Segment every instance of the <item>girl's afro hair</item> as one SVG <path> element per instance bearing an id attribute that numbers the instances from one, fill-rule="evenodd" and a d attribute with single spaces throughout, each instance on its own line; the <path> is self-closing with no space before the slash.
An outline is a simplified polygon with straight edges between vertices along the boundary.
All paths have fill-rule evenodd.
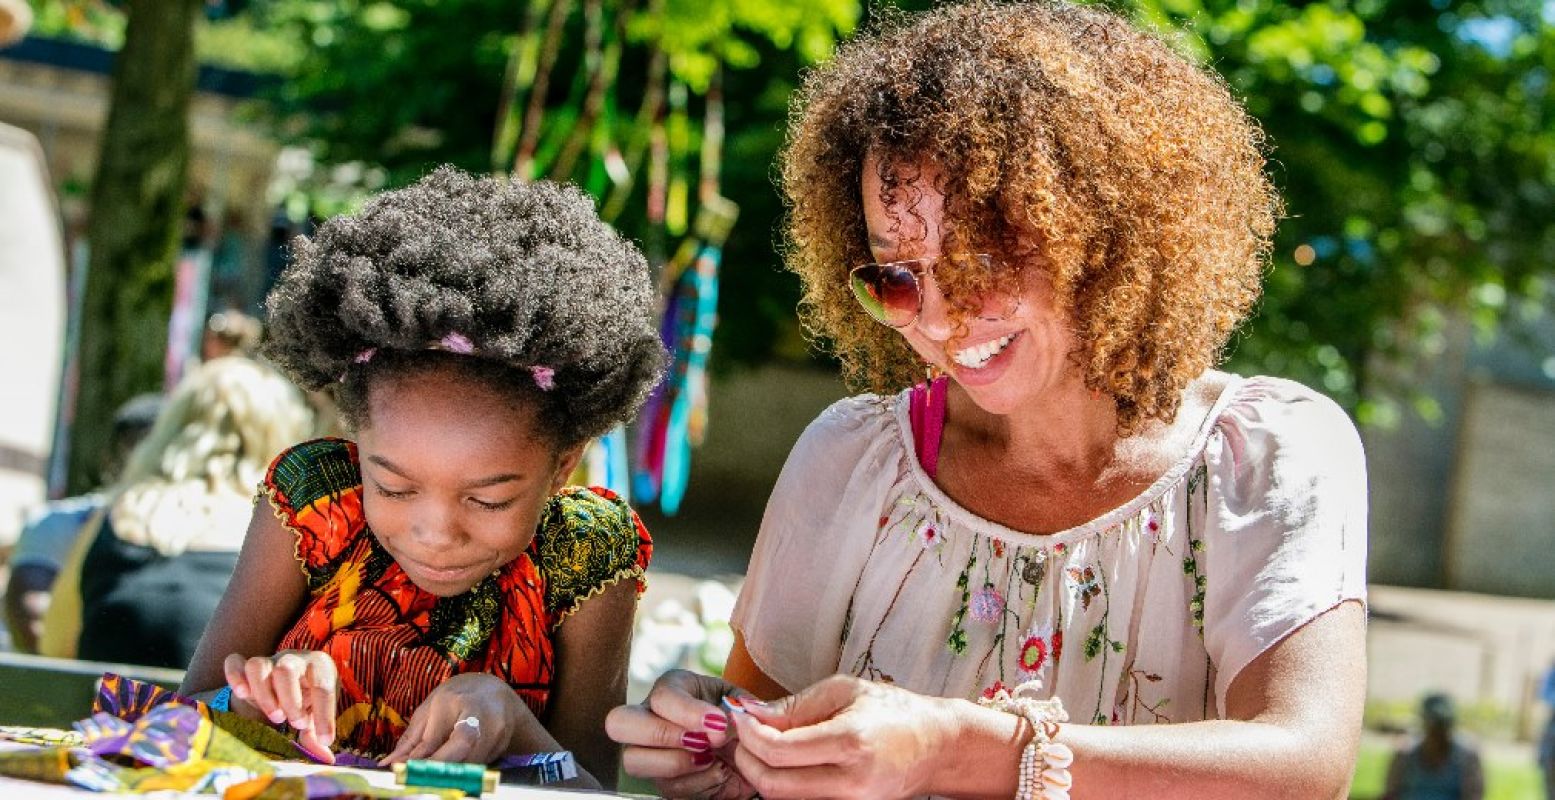
<path id="1" fill-rule="evenodd" d="M 666 358 L 654 325 L 654 296 L 648 266 L 640 252 L 597 216 L 590 198 L 574 187 L 544 182 L 523 183 L 471 175 L 445 165 L 411 186 L 377 195 L 358 212 L 324 222 L 312 238 L 297 238 L 291 263 L 267 299 L 271 336 L 264 353 L 302 387 L 315 391 L 340 381 L 339 402 L 348 427 L 366 425 L 367 391 L 373 380 L 439 365 L 448 366 L 473 379 L 518 392 L 537 404 L 540 423 L 555 442 L 571 445 L 603 433 L 634 416 L 661 373 Z M 473 356 L 452 358 L 432 346 L 452 333 L 473 344 Z M 531 367 L 550 368 L 554 389 L 541 391 Z"/>

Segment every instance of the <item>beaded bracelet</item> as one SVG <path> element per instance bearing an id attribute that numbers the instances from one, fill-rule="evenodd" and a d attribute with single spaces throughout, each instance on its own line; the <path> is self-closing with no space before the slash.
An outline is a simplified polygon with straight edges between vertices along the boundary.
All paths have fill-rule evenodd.
<path id="1" fill-rule="evenodd" d="M 1022 750 L 1018 785 L 1014 800 L 1068 800 L 1073 778 L 1068 770 L 1075 756 L 1068 746 L 1053 739 L 1059 732 L 1059 723 L 1067 721 L 1068 717 L 1060 699 L 1055 697 L 1046 700 L 1038 699 L 1042 686 L 1040 681 L 1028 681 L 1012 690 L 1001 688 L 977 700 L 981 706 L 1027 718 L 1033 729 L 1033 737 Z"/>

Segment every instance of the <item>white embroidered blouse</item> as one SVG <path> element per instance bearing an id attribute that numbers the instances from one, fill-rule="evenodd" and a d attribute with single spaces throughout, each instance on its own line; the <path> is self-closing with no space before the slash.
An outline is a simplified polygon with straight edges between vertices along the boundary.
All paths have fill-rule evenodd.
<path id="1" fill-rule="evenodd" d="M 835 403 L 812 423 L 795 446 L 772 494 L 733 621 L 758 668 L 792 692 L 838 672 L 889 682 L 920 693 L 972 699 L 999 682 L 1009 687 L 1034 677 L 1063 699 L 1073 721 L 1118 725 L 1222 718 L 1228 686 L 1255 657 L 1328 609 L 1365 596 L 1366 480 L 1360 440 L 1350 420 L 1332 401 L 1295 382 L 1260 377 L 1232 380 L 1210 410 L 1187 452 L 1140 496 L 1086 524 L 1047 536 L 1023 533 L 980 518 L 948 499 L 924 472 L 913 452 L 906 397 L 855 396 Z"/>

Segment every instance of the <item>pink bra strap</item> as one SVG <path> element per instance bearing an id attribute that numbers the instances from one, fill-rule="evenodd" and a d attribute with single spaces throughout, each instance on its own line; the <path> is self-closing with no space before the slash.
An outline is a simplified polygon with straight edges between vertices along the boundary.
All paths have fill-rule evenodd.
<path id="1" fill-rule="evenodd" d="M 931 479 L 937 477 L 937 468 L 945 418 L 948 378 L 939 377 L 926 384 L 918 384 L 911 389 L 909 399 L 909 418 L 917 457 L 922 468 Z"/>

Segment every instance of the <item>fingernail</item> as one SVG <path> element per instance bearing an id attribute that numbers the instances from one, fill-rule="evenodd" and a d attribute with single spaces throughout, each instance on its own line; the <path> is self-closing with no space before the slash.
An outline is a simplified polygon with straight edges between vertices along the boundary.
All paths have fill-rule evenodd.
<path id="1" fill-rule="evenodd" d="M 705 767 L 714 762 L 715 758 L 714 753 L 702 751 L 693 753 L 692 758 L 693 765 L 699 767 Z"/>
<path id="2" fill-rule="evenodd" d="M 285 721 L 285 716 L 283 710 L 277 709 L 270 712 L 266 715 L 269 720 L 272 724 L 279 724 Z"/>
<path id="3" fill-rule="evenodd" d="M 246 689 L 236 686 L 232 686 L 232 695 L 238 697 L 238 698 L 248 700 L 248 695 Z"/>
<path id="4" fill-rule="evenodd" d="M 753 695 L 743 692 L 741 692 L 733 698 L 745 709 L 754 709 L 758 711 L 765 711 L 770 710 L 770 706 Z"/>
<path id="5" fill-rule="evenodd" d="M 710 749 L 710 741 L 706 734 L 698 732 L 687 732 L 681 738 L 682 746 L 686 749 L 695 752 L 703 752 Z"/>
<path id="6" fill-rule="evenodd" d="M 311 726 L 310 720 L 303 718 L 298 720 L 290 722 L 292 728 L 298 731 L 307 731 Z"/>
<path id="7" fill-rule="evenodd" d="M 728 724 L 727 717 L 721 714 L 709 712 L 704 718 L 704 727 L 711 731 L 718 732 L 723 732 L 727 730 Z"/>

